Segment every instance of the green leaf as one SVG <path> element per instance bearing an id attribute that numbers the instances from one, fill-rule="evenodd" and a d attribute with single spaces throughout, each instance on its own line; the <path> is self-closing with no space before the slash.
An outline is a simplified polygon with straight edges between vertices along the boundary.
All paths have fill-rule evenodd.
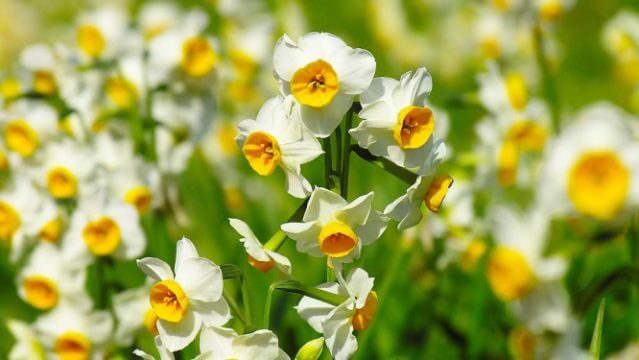
<path id="1" fill-rule="evenodd" d="M 220 265 L 223 275 L 223 279 L 227 279 L 242 278 L 243 274 L 241 269 L 239 266 L 232 264 L 222 264 L 224 265 Z"/>
<path id="2" fill-rule="evenodd" d="M 602 332 L 604 316 L 605 304 L 605 298 L 601 300 L 599 306 L 595 326 L 592 337 L 590 348 L 590 352 L 594 360 L 600 359 L 601 344 L 602 338 Z"/>

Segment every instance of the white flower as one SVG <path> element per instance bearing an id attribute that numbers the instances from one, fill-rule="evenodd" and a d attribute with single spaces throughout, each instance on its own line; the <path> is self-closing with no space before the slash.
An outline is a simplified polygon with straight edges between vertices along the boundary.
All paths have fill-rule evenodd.
<path id="1" fill-rule="evenodd" d="M 477 79 L 480 85 L 479 92 L 480 103 L 492 114 L 501 115 L 505 113 L 514 113 L 523 111 L 527 108 L 529 100 L 528 87 L 526 80 L 522 74 L 517 72 L 512 72 L 503 76 L 500 71 L 496 63 L 490 61 L 487 65 L 487 71 L 478 75 Z"/>
<path id="2" fill-rule="evenodd" d="M 104 7 L 85 15 L 81 18 L 77 26 L 76 33 L 76 42 L 82 56 L 90 60 L 98 58 L 114 58 L 120 55 L 132 41 L 137 40 L 127 31 L 128 25 L 127 15 L 122 11 L 114 7 Z"/>
<path id="3" fill-rule="evenodd" d="M 299 198 L 306 197 L 312 190 L 311 184 L 301 175 L 301 165 L 310 161 L 323 153 L 321 146 L 317 140 L 301 123 L 299 119 L 300 113 L 291 96 L 283 97 L 279 96 L 268 100 L 263 106 L 259 112 L 256 120 L 243 120 L 238 126 L 240 133 L 236 139 L 251 167 L 259 174 L 264 176 L 269 175 L 279 166 L 286 172 L 287 191 L 292 195 Z"/>
<path id="4" fill-rule="evenodd" d="M 229 219 L 230 225 L 243 237 L 239 240 L 242 242 L 249 257 L 248 261 L 252 266 L 261 271 L 268 272 L 275 264 L 281 272 L 291 275 L 291 264 L 289 259 L 273 250 L 263 246 L 256 236 L 245 222 L 237 219 Z"/>
<path id="5" fill-rule="evenodd" d="M 227 303 L 222 296 L 223 282 L 221 269 L 210 260 L 200 257 L 191 241 L 184 238 L 177 243 L 177 250 L 175 266 L 175 277 L 168 264 L 161 260 L 154 258 L 144 258 L 137 261 L 138 265 L 146 275 L 155 281 L 150 290 L 150 304 L 158 317 L 157 326 L 163 345 L 170 351 L 181 350 L 194 340 L 203 325 L 210 326 L 221 326 L 231 318 Z"/>
<path id="6" fill-rule="evenodd" d="M 200 347 L 201 355 L 195 358 L 198 360 L 223 360 L 227 359 L 248 360 L 258 359 L 263 360 L 288 360 L 289 356 L 279 348 L 277 336 L 272 331 L 262 329 L 251 333 L 238 336 L 234 330 L 220 327 L 205 327 L 202 331 L 200 338 Z"/>
<path id="7" fill-rule="evenodd" d="M 103 358 L 106 344 L 110 337 L 113 326 L 113 320 L 107 311 L 98 311 L 86 312 L 68 304 L 62 304 L 52 311 L 38 318 L 35 324 L 35 328 L 40 336 L 47 353 L 47 358 L 54 359 L 66 359 L 73 357 L 97 360 Z"/>
<path id="8" fill-rule="evenodd" d="M 117 325 L 114 335 L 114 342 L 121 346 L 129 346 L 134 342 L 136 334 L 140 329 L 144 328 L 152 335 L 158 335 L 157 325 L 157 316 L 153 310 L 149 302 L 149 295 L 150 283 L 148 282 L 143 286 L 138 288 L 128 289 L 113 296 L 113 308 L 114 314 L 117 320 Z"/>
<path id="9" fill-rule="evenodd" d="M 363 119 L 358 127 L 349 131 L 361 147 L 368 149 L 373 155 L 385 157 L 400 166 L 415 170 L 418 174 L 423 175 L 430 171 L 428 159 L 439 146 L 441 140 L 437 140 L 432 136 L 435 128 L 435 119 L 432 110 L 425 105 L 425 99 L 432 89 L 432 79 L 424 68 L 420 68 L 413 72 L 405 73 L 399 81 L 388 78 L 377 78 L 373 80 L 369 89 L 361 95 L 362 109 L 358 115 Z"/>
<path id="10" fill-rule="evenodd" d="M 588 107 L 582 111 L 571 125 L 562 130 L 559 136 L 550 143 L 546 158 L 546 162 L 542 171 L 538 194 L 540 204 L 556 215 L 567 215 L 577 213 L 603 221 L 613 220 L 630 208 L 636 205 L 639 198 L 639 149 L 629 123 L 637 120 L 610 104 L 602 103 Z"/>
<path id="11" fill-rule="evenodd" d="M 54 94 L 58 92 L 60 84 L 60 66 L 50 47 L 40 44 L 36 44 L 28 47 L 23 50 L 20 56 L 20 61 L 24 68 L 30 71 L 32 76 L 31 83 L 31 87 L 34 92 L 45 96 Z"/>
<path id="12" fill-rule="evenodd" d="M 301 115 L 304 123 L 314 135 L 322 138 L 328 137 L 339 124 L 343 116 L 351 106 L 355 95 L 359 95 L 367 89 L 373 78 L 376 66 L 375 59 L 368 51 L 361 49 L 353 49 L 336 36 L 328 33 L 310 33 L 301 37 L 297 44 L 286 35 L 282 36 L 275 46 L 273 59 L 274 73 L 276 77 L 281 83 L 281 89 L 284 94 L 292 94 L 301 105 Z"/>
<path id="13" fill-rule="evenodd" d="M 347 300 L 339 305 L 335 306 L 316 299 L 304 296 L 296 307 L 298 313 L 315 331 L 322 333 L 326 340 L 326 344 L 333 358 L 337 360 L 344 360 L 350 358 L 358 348 L 357 340 L 353 333 L 354 329 L 360 331 L 368 328 L 373 320 L 377 311 L 378 299 L 376 292 L 372 290 L 374 282 L 363 269 L 357 268 L 352 270 L 345 280 L 340 279 L 342 275 L 338 275 L 339 283 L 325 283 L 317 286 L 318 289 L 348 297 Z"/>
<path id="14" fill-rule="evenodd" d="M 27 324 L 17 320 L 10 319 L 5 323 L 8 329 L 14 337 L 16 342 L 11 349 L 8 355 L 8 360 L 46 360 L 42 344 L 34 328 Z"/>
<path id="15" fill-rule="evenodd" d="M 34 307 L 41 310 L 49 310 L 64 302 L 70 302 L 86 309 L 90 308 L 91 302 L 84 290 L 86 275 L 85 269 L 70 269 L 65 262 L 59 250 L 55 245 L 47 243 L 41 243 L 33 250 L 25 266 L 19 273 L 17 277 L 17 283 L 18 293 L 22 299 Z"/>
<path id="16" fill-rule="evenodd" d="M 44 149 L 43 156 L 43 164 L 38 170 L 38 174 L 35 180 L 40 186 L 45 187 L 53 198 L 58 199 L 70 199 L 78 197 L 84 189 L 94 172 L 96 163 L 92 151 L 87 146 L 69 139 L 63 141 L 52 143 Z"/>
<path id="17" fill-rule="evenodd" d="M 38 149 L 58 132 L 58 116 L 55 110 L 51 107 L 45 104 L 37 102 L 25 100 L 21 100 L 12 104 L 6 112 L 0 112 L 0 117 L 2 129 L 2 134 L 5 146 L 10 151 L 18 154 L 24 158 L 28 158 L 35 154 Z"/>
<path id="18" fill-rule="evenodd" d="M 602 34 L 602 41 L 605 49 L 619 61 L 627 61 L 635 59 L 639 56 L 638 50 L 639 42 L 639 14 L 623 10 L 618 13 L 610 20 L 605 24 Z"/>
<path id="19" fill-rule="evenodd" d="M 349 262 L 359 257 L 363 245 L 369 245 L 380 237 L 387 225 L 387 218 L 371 208 L 374 192 L 362 196 L 349 203 L 340 196 L 324 188 L 316 188 L 312 194 L 301 222 L 283 224 L 281 228 L 290 238 L 296 241 L 297 250 L 315 257 L 328 256 L 332 261 L 341 262 Z"/>
<path id="20" fill-rule="evenodd" d="M 540 17 L 544 20 L 549 22 L 553 22 L 558 20 L 564 15 L 566 11 L 573 7 L 577 0 L 535 0 L 535 6 L 537 7 Z"/>
<path id="21" fill-rule="evenodd" d="M 139 218 L 135 208 L 121 200 L 112 197 L 106 198 L 105 194 L 98 191 L 98 193 L 80 199 L 77 209 L 73 213 L 68 231 L 65 235 L 62 246 L 63 255 L 70 265 L 76 267 L 86 266 L 93 262 L 96 257 L 108 256 L 121 260 L 138 258 L 143 252 L 146 245 L 146 239 L 139 223 Z"/>

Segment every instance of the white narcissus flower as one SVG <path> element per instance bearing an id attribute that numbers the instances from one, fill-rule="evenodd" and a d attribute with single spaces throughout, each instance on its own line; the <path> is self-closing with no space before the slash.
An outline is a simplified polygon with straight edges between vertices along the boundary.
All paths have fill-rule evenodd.
<path id="1" fill-rule="evenodd" d="M 554 22 L 560 19 L 566 12 L 568 10 L 573 7 L 577 0 L 535 0 L 535 6 L 537 7 L 540 17 L 544 20 L 550 22 Z"/>
<path id="2" fill-rule="evenodd" d="M 279 348 L 279 342 L 277 337 L 272 331 L 263 329 L 247 334 L 239 336 L 233 329 L 218 327 L 205 327 L 202 331 L 200 338 L 200 355 L 194 359 L 199 360 L 223 360 L 227 359 L 248 360 L 258 359 L 263 360 L 288 360 L 289 356 Z"/>
<path id="3" fill-rule="evenodd" d="M 636 64 L 637 58 L 639 55 L 639 14 L 625 10 L 621 10 L 611 19 L 605 25 L 602 34 L 602 40 L 604 48 L 618 61 L 623 62 L 627 62 Z"/>
<path id="4" fill-rule="evenodd" d="M 0 112 L 0 118 L 4 143 L 8 150 L 19 155 L 23 158 L 29 158 L 33 156 L 39 148 L 58 132 L 58 116 L 55 109 L 45 104 L 26 100 L 20 100 L 9 107 L 6 111 Z"/>
<path id="5" fill-rule="evenodd" d="M 357 128 L 352 129 L 348 132 L 358 141 L 359 146 L 368 149 L 373 155 L 387 158 L 399 166 L 413 170 L 424 176 L 430 169 L 427 160 L 433 151 L 438 148 L 441 141 L 432 137 L 435 127 L 435 120 L 433 112 L 425 103 L 425 99 L 432 89 L 432 80 L 425 68 L 420 68 L 413 72 L 404 73 L 399 81 L 388 78 L 375 78 L 369 88 L 361 96 L 362 109 L 359 114 L 362 120 Z"/>
<path id="6" fill-rule="evenodd" d="M 8 355 L 8 360 L 46 360 L 44 349 L 42 344 L 34 328 L 30 325 L 17 320 L 10 319 L 5 323 L 8 329 L 15 339 L 15 343 L 12 347 Z"/>
<path id="7" fill-rule="evenodd" d="M 207 259 L 199 256 L 191 240 L 184 238 L 177 243 L 177 250 L 175 266 L 175 277 L 169 265 L 159 259 L 147 257 L 137 261 L 139 267 L 150 278 L 155 281 L 150 290 L 150 299 L 151 305 L 157 317 L 157 328 L 162 342 L 169 351 L 177 351 L 182 349 L 193 341 L 203 325 L 208 326 L 220 326 L 224 324 L 231 318 L 228 305 L 222 296 L 223 286 L 222 272 L 219 266 Z"/>
<path id="8" fill-rule="evenodd" d="M 371 192 L 356 199 L 349 203 L 340 196 L 324 188 L 316 188 L 312 193 L 301 223 L 299 222 L 282 224 L 281 229 L 292 239 L 296 241 L 297 250 L 315 257 L 328 256 L 332 262 L 350 262 L 359 257 L 363 245 L 369 245 L 380 237 L 386 228 L 388 219 L 376 211 L 371 209 L 374 193 Z"/>
<path id="9" fill-rule="evenodd" d="M 243 244 L 248 255 L 248 262 L 257 269 L 264 272 L 268 272 L 275 265 L 282 272 L 291 275 L 291 264 L 289 259 L 275 251 L 264 246 L 245 222 L 237 219 L 229 219 L 230 224 L 242 237 L 240 240 Z"/>
<path id="10" fill-rule="evenodd" d="M 362 49 L 353 49 L 336 36 L 328 33 L 318 33 L 314 32 L 302 36 L 297 44 L 286 35 L 282 36 L 275 45 L 273 60 L 274 74 L 281 84 L 281 89 L 284 94 L 292 94 L 301 106 L 301 116 L 304 123 L 314 135 L 323 138 L 328 137 L 339 124 L 343 116 L 352 105 L 354 96 L 363 93 L 370 85 L 376 69 L 376 62 L 371 53 Z"/>
<path id="11" fill-rule="evenodd" d="M 71 269 L 67 267 L 58 248 L 54 244 L 41 243 L 32 252 L 25 266 L 19 273 L 17 277 L 17 287 L 19 296 L 33 307 L 42 310 L 49 310 L 64 302 L 68 302 L 87 309 L 91 307 L 91 302 L 84 289 L 86 276 L 86 269 Z"/>
<path id="12" fill-rule="evenodd" d="M 20 62 L 23 67 L 31 72 L 32 78 L 31 89 L 37 93 L 46 96 L 56 94 L 59 89 L 61 79 L 59 79 L 60 71 L 58 62 L 51 48 L 45 45 L 39 44 L 28 46 L 23 50 L 20 56 Z"/>
<path id="13" fill-rule="evenodd" d="M 156 336 L 158 335 L 157 324 L 157 317 L 149 302 L 149 294 L 150 284 L 138 288 L 128 289 L 113 296 L 113 310 L 117 321 L 117 325 L 114 335 L 114 342 L 121 346 L 130 346 L 134 341 L 138 332 L 144 327 L 149 334 Z"/>
<path id="14" fill-rule="evenodd" d="M 552 140 L 547 151 L 546 162 L 542 171 L 538 194 L 540 204 L 554 215 L 581 214 L 602 221 L 613 221 L 637 205 L 639 197 L 639 147 L 629 124 L 637 120 L 611 104 L 599 103 L 588 107 L 578 114 L 575 121 L 563 129 L 557 138 Z"/>
<path id="15" fill-rule="evenodd" d="M 240 133 L 236 138 L 238 146 L 243 152 L 251 167 L 259 174 L 263 176 L 270 175 L 278 166 L 282 168 L 286 175 L 287 191 L 292 195 L 299 198 L 306 197 L 312 190 L 311 184 L 301 175 L 301 165 L 314 159 L 323 153 L 321 146 L 317 140 L 301 123 L 299 110 L 291 96 L 283 97 L 279 96 L 268 100 L 259 111 L 256 120 L 243 120 L 238 126 Z"/>
<path id="16" fill-rule="evenodd" d="M 338 273 L 338 283 L 323 283 L 316 288 L 329 292 L 347 297 L 347 300 L 339 305 L 335 306 L 316 299 L 304 296 L 296 307 L 298 314 L 316 331 L 323 334 L 328 349 L 335 360 L 345 360 L 351 357 L 358 348 L 357 339 L 353 334 L 354 330 L 362 331 L 367 329 L 371 324 L 377 311 L 378 299 L 376 292 L 372 290 L 375 278 L 370 278 L 365 270 L 357 268 L 351 271 L 344 281 Z"/>
<path id="17" fill-rule="evenodd" d="M 428 171 L 425 176 L 418 176 L 414 184 L 409 187 L 406 193 L 395 200 L 385 208 L 384 214 L 390 218 L 398 222 L 398 230 L 404 230 L 416 226 L 422 218 L 421 205 L 423 202 L 429 210 L 433 212 L 438 212 L 450 187 L 453 185 L 453 178 L 446 174 L 435 174 L 441 160 L 446 156 L 446 148 L 444 143 L 439 143 L 438 147 L 429 154 L 424 166 Z"/>
<path id="18" fill-rule="evenodd" d="M 78 197 L 86 184 L 90 181 L 90 178 L 94 171 L 96 163 L 94 159 L 94 155 L 90 148 L 85 145 L 69 139 L 64 139 L 63 141 L 52 143 L 44 149 L 43 156 L 43 163 L 39 170 L 35 180 L 39 185 L 47 189 L 51 196 L 56 199 L 70 199 Z"/>
<path id="19" fill-rule="evenodd" d="M 94 194 L 92 198 L 84 197 L 80 199 L 78 206 L 72 215 L 69 228 L 63 240 L 62 249 L 64 257 L 72 267 L 81 267 L 89 265 L 98 257 L 108 256 L 118 260 L 135 259 L 142 254 L 146 246 L 146 240 L 139 222 L 138 214 L 134 207 L 121 200 L 111 197 L 106 199 L 104 194 Z"/>
<path id="20" fill-rule="evenodd" d="M 76 29 L 76 40 L 79 51 L 86 58 L 91 60 L 99 58 L 114 58 L 121 54 L 126 47 L 127 42 L 132 41 L 131 34 L 127 33 L 128 21 L 126 14 L 122 11 L 114 7 L 103 7 L 82 17 L 79 22 Z"/>
<path id="21" fill-rule="evenodd" d="M 89 359 L 96 360 L 101 359 L 105 356 L 106 346 L 112 332 L 113 320 L 107 311 L 98 311 L 86 312 L 68 304 L 62 304 L 36 320 L 35 327 L 42 340 L 48 359 Z"/>

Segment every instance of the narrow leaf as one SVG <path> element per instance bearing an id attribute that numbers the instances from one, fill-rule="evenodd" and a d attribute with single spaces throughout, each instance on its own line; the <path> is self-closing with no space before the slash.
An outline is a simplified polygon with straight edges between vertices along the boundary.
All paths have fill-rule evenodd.
<path id="1" fill-rule="evenodd" d="M 592 359 L 596 360 L 600 360 L 601 343 L 602 339 L 602 332 L 604 316 L 605 304 L 605 298 L 600 301 L 598 310 L 597 317 L 592 337 L 590 348 L 590 352 L 592 356 Z"/>

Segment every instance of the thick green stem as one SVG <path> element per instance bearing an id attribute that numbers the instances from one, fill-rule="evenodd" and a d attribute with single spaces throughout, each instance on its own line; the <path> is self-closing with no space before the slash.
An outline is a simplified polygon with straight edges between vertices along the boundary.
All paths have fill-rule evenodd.
<path id="1" fill-rule="evenodd" d="M 349 131 L 352 126 L 354 109 L 353 106 L 348 112 L 346 116 L 345 128 L 344 141 L 342 148 L 343 153 L 341 157 L 342 159 L 340 171 L 340 190 L 341 196 L 346 200 L 348 196 L 349 172 L 350 161 L 351 141 L 351 137 Z"/>
<path id="2" fill-rule="evenodd" d="M 264 248 L 274 251 L 278 251 L 279 249 L 284 243 L 287 238 L 285 233 L 280 229 L 264 244 Z M 303 202 L 289 218 L 286 222 L 296 222 L 301 220 L 305 212 L 308 203 L 308 199 Z"/>
<path id="3" fill-rule="evenodd" d="M 96 307 L 99 309 L 106 309 L 108 302 L 108 284 L 106 280 L 105 274 L 106 260 L 102 257 L 98 257 L 96 263 L 96 270 L 97 292 L 97 302 Z"/>
<path id="4" fill-rule="evenodd" d="M 327 189 L 331 189 L 333 187 L 332 180 L 333 169 L 332 166 L 332 153 L 330 137 L 325 137 L 327 138 L 322 139 L 322 145 L 324 152 L 324 163 L 325 181 L 325 185 Z"/>
<path id="5" fill-rule="evenodd" d="M 416 180 L 419 176 L 399 166 L 384 158 L 375 156 L 371 154 L 368 150 L 362 148 L 356 145 L 351 146 L 352 151 L 356 153 L 359 157 L 383 169 L 389 173 L 408 184 L 412 185 Z"/>
<path id="6" fill-rule="evenodd" d="M 232 312 L 235 316 L 237 318 L 246 326 L 244 327 L 249 327 L 250 325 L 237 303 L 233 298 L 228 292 L 226 288 L 223 291 L 223 296 L 229 305 L 230 308 Z"/>

